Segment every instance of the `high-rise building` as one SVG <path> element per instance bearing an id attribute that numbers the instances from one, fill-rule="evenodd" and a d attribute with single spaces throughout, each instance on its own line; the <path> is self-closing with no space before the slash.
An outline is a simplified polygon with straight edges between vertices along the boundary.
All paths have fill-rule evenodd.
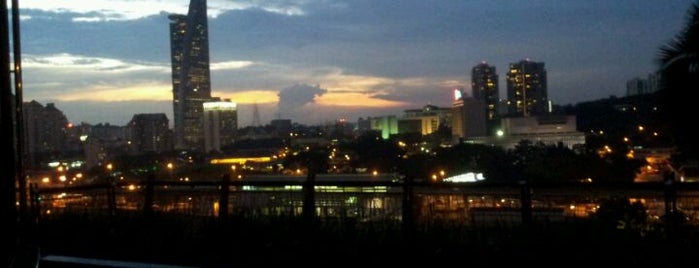
<path id="1" fill-rule="evenodd" d="M 499 125 L 499 90 L 498 77 L 495 66 L 488 65 L 487 62 L 482 62 L 472 68 L 471 79 L 472 93 L 474 98 L 485 102 L 486 126 L 488 134 L 493 134 Z"/>
<path id="2" fill-rule="evenodd" d="M 220 152 L 222 146 L 232 144 L 235 140 L 238 126 L 237 111 L 237 104 L 230 101 L 215 101 L 213 102 L 207 102 L 203 103 L 204 113 L 204 119 L 203 123 L 205 152 Z"/>
<path id="3" fill-rule="evenodd" d="M 27 163 L 30 167 L 39 163 L 37 162 L 48 159 L 39 159 L 45 154 L 62 152 L 65 148 L 68 128 L 72 127 L 67 118 L 62 111 L 55 107 L 54 103 L 48 103 L 44 106 L 33 100 L 32 102 L 23 102 L 24 124 L 24 147 L 27 153 Z"/>
<path id="4" fill-rule="evenodd" d="M 162 152 L 171 150 L 172 146 L 170 140 L 169 122 L 166 115 L 163 113 L 154 113 L 150 114 L 135 114 L 129 124 L 129 131 L 131 139 L 132 147 L 135 151 L 140 153 L 147 152 Z"/>
<path id="5" fill-rule="evenodd" d="M 174 14 L 170 15 L 170 26 L 173 98 L 175 147 L 179 149 L 204 150 L 203 133 L 203 103 L 209 101 L 211 97 L 207 11 L 206 0 L 190 0 L 188 15 Z"/>
<path id="6" fill-rule="evenodd" d="M 507 103 L 509 116 L 523 116 L 544 115 L 549 113 L 549 106 L 547 94 L 547 79 L 546 70 L 543 62 L 534 62 L 527 59 L 509 65 L 509 70 L 507 74 Z"/>

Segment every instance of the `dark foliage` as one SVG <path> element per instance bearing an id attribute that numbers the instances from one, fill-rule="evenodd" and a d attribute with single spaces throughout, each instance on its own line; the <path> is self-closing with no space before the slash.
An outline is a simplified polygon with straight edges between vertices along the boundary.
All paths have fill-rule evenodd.
<path id="1" fill-rule="evenodd" d="M 699 134 L 699 129 L 685 119 L 689 115 L 687 111 L 696 105 L 696 91 L 699 87 L 699 3 L 694 3 L 689 10 L 685 27 L 675 38 L 660 48 L 660 53 L 658 57 L 659 69 L 661 75 L 660 86 L 657 96 L 661 113 L 665 121 L 671 128 L 672 134 L 680 152 L 686 158 L 699 159 L 699 142 L 696 138 Z"/>

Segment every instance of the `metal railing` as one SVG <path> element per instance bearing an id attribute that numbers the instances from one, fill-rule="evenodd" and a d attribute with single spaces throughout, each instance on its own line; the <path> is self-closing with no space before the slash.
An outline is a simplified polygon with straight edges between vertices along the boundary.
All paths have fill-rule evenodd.
<path id="1" fill-rule="evenodd" d="M 73 211 L 116 214 L 120 211 L 141 211 L 145 216 L 154 213 L 177 213 L 202 216 L 221 217 L 248 215 L 255 216 L 297 216 L 310 219 L 339 218 L 345 219 L 350 218 L 361 221 L 384 220 L 399 220 L 409 225 L 441 219 L 471 224 L 506 223 L 528 223 L 534 221 L 560 221 L 567 218 L 587 217 L 595 213 L 601 201 L 614 197 L 623 197 L 643 204 L 651 219 L 660 219 L 669 213 L 682 212 L 691 224 L 699 224 L 699 184 L 684 183 L 582 184 L 501 184 L 485 183 L 467 184 L 422 182 L 398 179 L 390 176 L 379 179 L 364 178 L 355 180 L 335 180 L 320 176 L 316 179 L 310 176 L 298 177 L 261 176 L 242 180 L 231 180 L 228 173 L 217 180 L 201 181 L 179 181 L 157 180 L 152 176 L 138 183 L 125 183 L 108 178 L 102 183 L 51 188 L 38 188 L 34 183 L 30 188 L 32 214 L 38 216 Z"/>

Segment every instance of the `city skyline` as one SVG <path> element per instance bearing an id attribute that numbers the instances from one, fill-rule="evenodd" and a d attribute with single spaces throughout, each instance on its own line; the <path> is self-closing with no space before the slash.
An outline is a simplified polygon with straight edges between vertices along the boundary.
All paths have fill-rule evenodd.
<path id="1" fill-rule="evenodd" d="M 332 1 L 240 2 L 208 0 L 212 94 L 238 103 L 240 126 L 250 125 L 254 106 L 258 104 L 263 123 L 278 118 L 288 118 L 300 123 L 316 124 L 342 117 L 353 120 L 359 117 L 393 114 L 430 104 L 449 108 L 452 88 L 461 87 L 470 93 L 470 69 L 484 60 L 498 69 L 501 99 L 505 96 L 504 79 L 508 65 L 526 58 L 545 63 L 548 74 L 548 98 L 558 105 L 624 95 L 626 81 L 654 72 L 658 48 L 680 30 L 691 1 L 628 1 L 569 3 L 550 1 L 537 2 L 443 1 L 432 3 L 421 1 Z M 168 14 L 186 14 L 189 0 L 167 1 L 89 1 L 21 1 L 25 101 L 36 100 L 43 104 L 54 103 L 73 122 L 124 124 L 136 113 L 165 113 L 173 121 Z"/>

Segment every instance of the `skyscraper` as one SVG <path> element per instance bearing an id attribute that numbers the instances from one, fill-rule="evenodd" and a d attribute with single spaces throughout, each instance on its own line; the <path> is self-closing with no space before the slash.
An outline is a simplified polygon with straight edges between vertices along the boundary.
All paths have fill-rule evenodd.
<path id="1" fill-rule="evenodd" d="M 206 0 L 190 0 L 188 15 L 173 14 L 169 16 L 170 20 L 171 55 L 172 69 L 173 97 L 175 149 L 203 150 L 203 103 L 209 101 L 211 97 L 207 11 Z"/>
<path id="2" fill-rule="evenodd" d="M 495 66 L 488 65 L 486 61 L 481 63 L 473 67 L 471 77 L 472 93 L 474 98 L 482 101 L 485 103 L 486 127 L 489 134 L 493 134 L 499 123 L 499 114 L 498 110 L 499 102 L 499 90 L 498 77 Z"/>
<path id="3" fill-rule="evenodd" d="M 509 116 L 520 116 L 543 115 L 548 113 L 547 81 L 546 74 L 546 70 L 543 62 L 534 62 L 527 59 L 509 65 L 509 70 L 507 74 L 507 104 Z"/>

